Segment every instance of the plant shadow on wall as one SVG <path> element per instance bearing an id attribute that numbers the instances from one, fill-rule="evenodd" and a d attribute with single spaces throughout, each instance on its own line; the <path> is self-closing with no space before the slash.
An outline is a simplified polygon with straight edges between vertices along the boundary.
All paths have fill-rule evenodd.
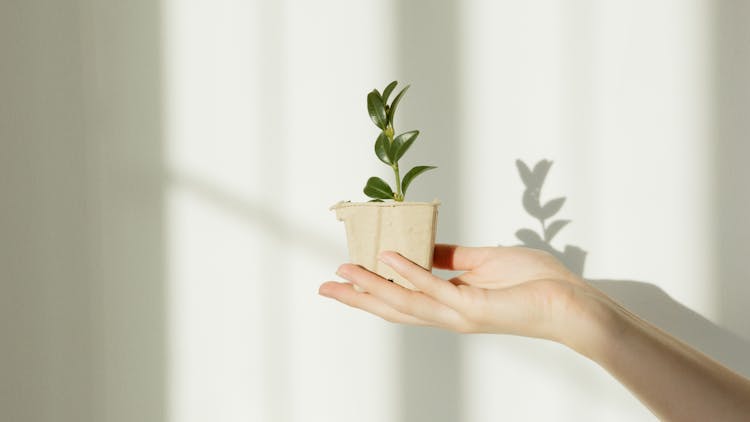
<path id="1" fill-rule="evenodd" d="M 559 212 L 567 198 L 561 197 L 550 200 L 542 206 L 540 196 L 542 187 L 551 166 L 553 162 L 546 160 L 542 160 L 537 163 L 532 170 L 521 160 L 517 160 L 516 164 L 525 188 L 522 201 L 524 210 L 541 223 L 541 234 L 527 228 L 520 229 L 516 232 L 516 236 L 526 247 L 543 250 L 553 255 L 566 265 L 575 274 L 582 276 L 586 252 L 579 247 L 567 245 L 563 251 L 559 251 L 552 247 L 550 241 L 572 220 L 564 220 L 560 219 L 549 222 L 552 217 Z"/>
<path id="2" fill-rule="evenodd" d="M 653 284 L 639 281 L 601 279 L 597 280 L 586 279 L 589 284 L 602 291 L 641 317 L 745 376 L 750 376 L 750 343 L 729 331 L 718 326 L 701 315 L 675 300 L 659 287 Z M 576 246 L 568 245 L 562 250 L 558 250 L 552 246 L 551 241 L 571 220 L 549 220 L 559 212 L 565 202 L 565 197 L 556 198 L 541 204 L 541 189 L 553 162 L 541 159 L 532 169 L 519 159 L 515 163 L 525 187 L 522 199 L 524 210 L 541 223 L 541 233 L 525 227 L 517 231 L 516 235 L 525 247 L 543 250 L 555 256 L 573 272 L 583 277 L 584 267 L 587 252 Z"/>

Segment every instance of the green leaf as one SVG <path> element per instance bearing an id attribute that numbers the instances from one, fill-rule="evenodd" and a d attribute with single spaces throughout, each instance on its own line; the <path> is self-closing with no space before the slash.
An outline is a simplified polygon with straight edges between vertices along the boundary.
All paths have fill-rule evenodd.
<path id="1" fill-rule="evenodd" d="M 393 119 L 395 115 L 396 109 L 401 99 L 410 86 L 411 85 L 407 85 L 407 86 L 403 88 L 395 98 L 390 107 L 388 111 L 387 120 L 392 123 L 393 123 Z"/>
<path id="2" fill-rule="evenodd" d="M 560 230 L 568 224 L 571 220 L 556 220 L 549 225 L 546 229 L 544 235 L 546 242 L 550 242 Z"/>
<path id="3" fill-rule="evenodd" d="M 393 81 L 384 89 L 382 97 L 383 101 L 387 106 L 388 103 L 388 99 L 391 93 L 396 86 L 397 85 L 397 81 Z"/>
<path id="4" fill-rule="evenodd" d="M 397 136 L 392 143 L 389 152 L 393 163 L 397 162 L 405 153 L 416 139 L 420 132 L 416 130 L 403 133 Z"/>
<path id="5" fill-rule="evenodd" d="M 529 187 L 533 185 L 532 173 L 528 166 L 524 162 L 519 159 L 516 160 L 516 165 L 518 169 L 521 178 L 525 186 Z"/>
<path id="6" fill-rule="evenodd" d="M 391 155 L 389 154 L 390 148 L 389 141 L 385 133 L 381 132 L 376 141 L 374 146 L 375 152 L 379 159 L 384 163 L 390 166 L 392 162 Z"/>
<path id="7" fill-rule="evenodd" d="M 416 166 L 407 172 L 404 176 L 402 182 L 402 192 L 405 196 L 407 189 L 413 180 L 415 178 L 422 173 L 429 170 L 438 168 L 434 166 Z"/>
<path id="8" fill-rule="evenodd" d="M 562 197 L 551 200 L 544 205 L 541 210 L 539 217 L 541 219 L 546 219 L 551 217 L 557 213 L 560 210 L 564 203 L 566 198 Z"/>
<path id="9" fill-rule="evenodd" d="M 367 99 L 367 104 L 368 112 L 372 120 L 381 130 L 385 130 L 387 124 L 385 106 L 381 96 L 377 90 L 374 90 L 368 94 Z"/>
<path id="10" fill-rule="evenodd" d="M 376 199 L 393 199 L 394 195 L 393 191 L 389 185 L 382 179 L 378 177 L 369 178 L 365 187 L 363 191 L 368 197 Z"/>
<path id="11" fill-rule="evenodd" d="M 368 202 L 385 202 L 381 199 L 371 199 L 373 200 L 369 200 Z"/>

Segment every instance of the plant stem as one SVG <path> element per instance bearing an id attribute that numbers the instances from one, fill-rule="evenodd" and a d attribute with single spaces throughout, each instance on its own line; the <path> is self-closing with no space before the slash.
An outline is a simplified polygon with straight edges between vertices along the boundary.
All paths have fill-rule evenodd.
<path id="1" fill-rule="evenodd" d="M 397 191 L 394 197 L 395 200 L 399 202 L 403 201 L 404 197 L 402 193 L 400 176 L 398 163 L 395 163 L 392 168 L 393 168 L 395 174 L 396 184 Z"/>
<path id="2" fill-rule="evenodd" d="M 391 165 L 393 169 L 395 174 L 396 186 L 396 192 L 394 195 L 394 201 L 402 202 L 404 198 L 401 188 L 401 183 L 398 162 L 396 162 Z M 392 122 L 389 122 L 384 132 L 389 142 L 389 146 L 393 144 L 395 131 L 394 130 Z"/>

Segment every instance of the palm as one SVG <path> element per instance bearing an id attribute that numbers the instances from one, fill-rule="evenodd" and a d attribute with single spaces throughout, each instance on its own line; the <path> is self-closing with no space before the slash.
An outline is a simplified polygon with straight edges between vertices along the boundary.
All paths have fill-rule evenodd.
<path id="1" fill-rule="evenodd" d="M 321 286 L 321 293 L 380 316 L 390 321 L 419 325 L 431 325 L 462 332 L 499 332 L 541 337 L 551 337 L 548 321 L 567 303 L 576 284 L 583 283 L 552 256 L 545 252 L 521 247 L 470 248 L 447 245 L 436 245 L 433 263 L 436 268 L 463 272 L 448 283 L 394 252 L 381 254 L 381 259 L 422 291 L 412 291 L 391 283 L 359 266 L 348 264 L 341 265 L 338 274 L 360 287 L 361 292 L 357 292 L 351 285 L 329 282 Z"/>
<path id="2" fill-rule="evenodd" d="M 508 288 L 523 283 L 536 280 L 558 280 L 573 281 L 577 279 L 571 272 L 552 256 L 542 251 L 521 247 L 475 248 L 463 249 L 460 253 L 457 247 L 443 245 L 437 245 L 435 252 L 435 267 L 466 271 L 453 279 L 454 284 L 461 284 L 489 290 Z M 459 252 L 462 256 L 458 257 Z"/>

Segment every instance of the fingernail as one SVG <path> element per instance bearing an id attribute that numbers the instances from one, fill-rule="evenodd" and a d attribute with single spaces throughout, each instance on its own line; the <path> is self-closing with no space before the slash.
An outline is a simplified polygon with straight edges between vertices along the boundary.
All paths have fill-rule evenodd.
<path id="1" fill-rule="evenodd" d="M 341 268 L 340 268 L 336 271 L 336 275 L 345 279 L 348 280 L 350 279 L 349 275 Z"/>

